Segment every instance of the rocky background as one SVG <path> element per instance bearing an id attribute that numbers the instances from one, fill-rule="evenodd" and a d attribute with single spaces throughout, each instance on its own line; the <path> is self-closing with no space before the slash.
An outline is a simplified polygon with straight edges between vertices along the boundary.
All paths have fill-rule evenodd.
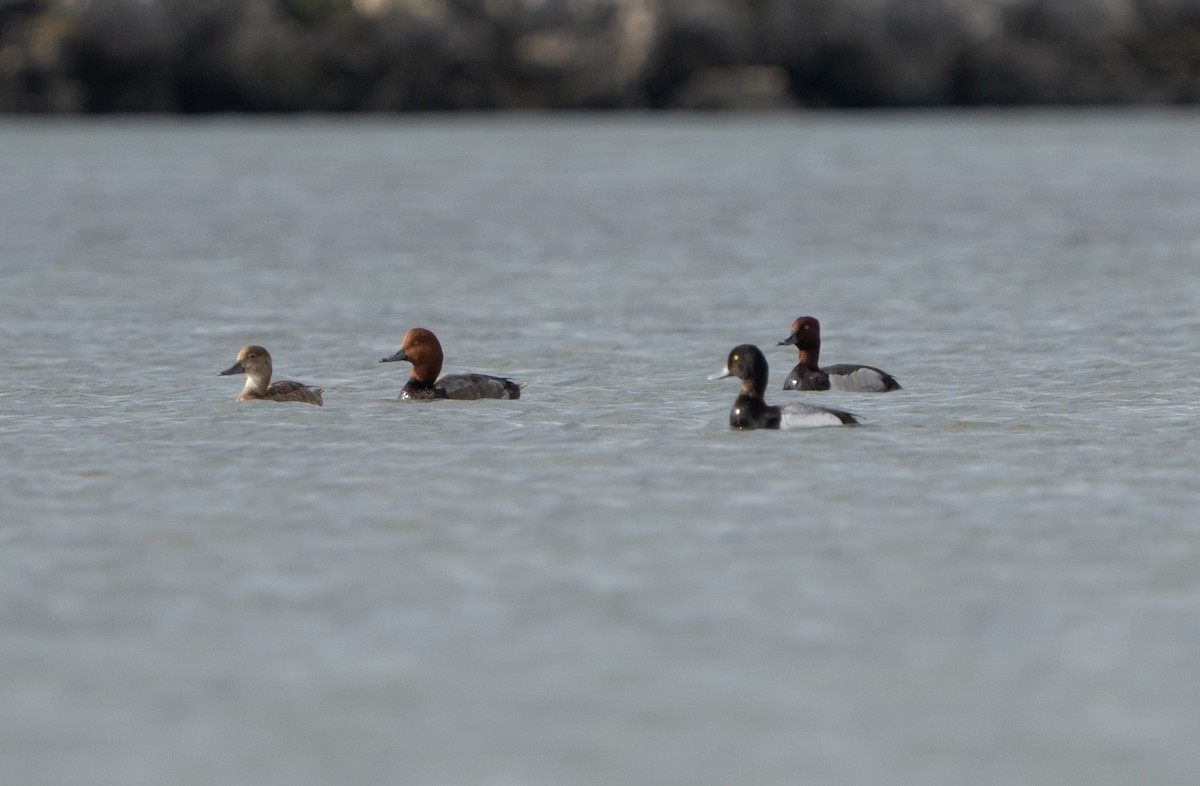
<path id="1" fill-rule="evenodd" d="M 1180 103 L 1200 101 L 1200 0 L 0 0 L 0 112 L 396 111 L 528 108 L 735 108 Z"/>

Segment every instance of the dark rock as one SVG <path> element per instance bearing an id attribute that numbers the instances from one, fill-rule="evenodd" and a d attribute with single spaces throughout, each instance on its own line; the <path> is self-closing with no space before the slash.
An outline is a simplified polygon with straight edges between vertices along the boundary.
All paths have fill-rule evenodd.
<path id="1" fill-rule="evenodd" d="M 1141 27 L 1124 36 L 1122 41 L 1129 51 L 1131 56 L 1144 70 L 1147 81 L 1161 93 L 1161 98 L 1151 96 L 1149 100 L 1160 100 L 1165 102 L 1192 103 L 1200 102 L 1200 0 L 1142 0 L 1138 4 L 1142 21 Z"/>
<path id="2" fill-rule="evenodd" d="M 769 59 L 787 69 L 800 102 L 813 106 L 913 106 L 946 104 L 952 99 L 954 66 L 971 37 L 968 9 L 952 0 L 811 0 L 807 2 L 769 0 L 765 4 L 762 19 L 764 41 Z"/>
<path id="3" fill-rule="evenodd" d="M 477 13 L 499 31 L 500 51 L 496 66 L 501 78 L 501 105 L 540 108 L 584 108 L 633 107 L 643 105 L 642 78 L 657 40 L 660 18 L 654 0 L 575 0 L 571 3 L 530 0 L 472 3 Z"/>
<path id="4" fill-rule="evenodd" d="M 39 0 L 24 0 L 20 2 L 0 2 L 0 112 L 77 112 L 85 109 L 86 93 L 71 75 L 74 65 L 74 53 L 79 35 L 79 25 L 76 17 Z"/>
<path id="5" fill-rule="evenodd" d="M 759 111 L 793 109 L 797 106 L 790 93 L 788 77 L 783 68 L 767 66 L 739 66 L 724 68 L 707 68 L 694 71 L 683 85 L 673 93 L 667 106 L 671 108 L 698 110 L 744 110 Z"/>
<path id="6" fill-rule="evenodd" d="M 434 109 L 683 107 L 692 108 L 767 108 L 799 104 L 818 107 L 1200 102 L 1200 0 L 182 0 L 0 0 L 0 111 L 402 111 Z"/>
<path id="7" fill-rule="evenodd" d="M 1145 71 L 1124 42 L 1141 28 L 1141 18 L 1127 0 L 1075 0 L 1069 4 L 1045 0 L 1022 0 L 1003 9 L 1000 32 L 963 53 L 956 78 L 959 104 L 1089 104 L 1124 103 L 1163 100 L 1163 93 L 1147 80 Z"/>
<path id="8" fill-rule="evenodd" d="M 663 0 L 659 40 L 644 77 L 646 95 L 652 106 L 691 105 L 694 94 L 738 91 L 737 83 L 746 81 L 734 73 L 738 67 L 763 64 L 755 9 L 748 3 L 730 2 L 726 0 Z M 689 84 L 685 96 L 676 96 L 677 92 Z"/>

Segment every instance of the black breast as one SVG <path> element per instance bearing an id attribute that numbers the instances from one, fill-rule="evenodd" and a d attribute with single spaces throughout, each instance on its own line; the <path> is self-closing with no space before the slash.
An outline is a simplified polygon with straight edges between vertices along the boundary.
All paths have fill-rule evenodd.
<path id="1" fill-rule="evenodd" d="M 821 370 L 814 370 L 798 364 L 785 381 L 783 390 L 807 390 L 824 391 L 830 389 L 829 375 Z"/>
<path id="2" fill-rule="evenodd" d="M 781 420 L 780 407 L 768 405 L 761 400 L 745 396 L 739 396 L 730 412 L 730 424 L 733 429 L 779 429 Z"/>

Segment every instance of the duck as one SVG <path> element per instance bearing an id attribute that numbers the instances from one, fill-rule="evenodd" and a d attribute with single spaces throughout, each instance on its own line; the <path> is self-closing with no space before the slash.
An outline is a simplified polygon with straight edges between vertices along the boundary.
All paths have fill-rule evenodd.
<path id="1" fill-rule="evenodd" d="M 735 376 L 742 380 L 741 390 L 730 412 L 730 427 L 737 430 L 760 429 L 789 429 L 859 424 L 857 416 L 846 411 L 796 402 L 781 406 L 767 404 L 764 399 L 769 370 L 766 358 L 756 345 L 742 343 L 731 350 L 722 371 L 708 378 L 712 380 Z"/>
<path id="2" fill-rule="evenodd" d="M 855 364 L 840 364 L 820 368 L 818 363 L 821 342 L 819 321 L 813 316 L 802 316 L 793 321 L 791 334 L 776 346 L 795 345 L 799 353 L 799 362 L 784 383 L 783 390 L 805 390 L 822 391 L 829 390 L 859 392 L 887 392 L 901 389 L 901 385 L 893 376 L 875 367 Z"/>
<path id="3" fill-rule="evenodd" d="M 453 399 L 459 400 L 492 399 L 519 399 L 523 385 L 507 378 L 475 373 L 438 376 L 442 368 L 444 357 L 440 342 L 432 331 L 419 327 L 414 327 L 406 332 L 399 350 L 394 354 L 381 358 L 380 362 L 406 361 L 411 363 L 413 368 L 410 378 L 399 394 L 399 398 L 405 400 Z"/>
<path id="4" fill-rule="evenodd" d="M 246 384 L 236 400 L 239 402 L 251 400 L 268 400 L 280 402 L 300 402 L 323 407 L 323 388 L 309 386 L 296 381 L 282 380 L 271 383 L 272 369 L 272 361 L 269 352 L 263 347 L 256 345 L 247 345 L 239 351 L 236 362 L 229 368 L 218 373 L 218 376 L 246 374 Z"/>

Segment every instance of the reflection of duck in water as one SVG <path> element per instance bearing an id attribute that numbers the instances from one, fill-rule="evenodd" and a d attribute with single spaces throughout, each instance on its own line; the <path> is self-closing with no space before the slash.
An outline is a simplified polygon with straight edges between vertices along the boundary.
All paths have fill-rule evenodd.
<path id="1" fill-rule="evenodd" d="M 250 400 L 268 400 L 282 402 L 293 401 L 323 406 L 322 392 L 323 388 L 311 387 L 299 382 L 283 380 L 271 384 L 272 366 L 271 356 L 265 348 L 255 345 L 247 345 L 238 354 L 237 363 L 217 375 L 246 374 L 246 384 L 236 400 L 240 402 Z"/>
<path id="2" fill-rule="evenodd" d="M 510 379 L 482 374 L 452 374 L 438 377 L 443 365 L 443 352 L 437 337 L 429 330 L 422 328 L 411 328 L 404 337 L 401 348 L 395 354 L 382 358 L 379 362 L 406 361 L 412 363 L 413 368 L 411 376 L 399 395 L 400 399 L 453 399 L 468 400 L 485 398 L 504 399 L 517 399 L 520 395 L 521 386 Z"/>

